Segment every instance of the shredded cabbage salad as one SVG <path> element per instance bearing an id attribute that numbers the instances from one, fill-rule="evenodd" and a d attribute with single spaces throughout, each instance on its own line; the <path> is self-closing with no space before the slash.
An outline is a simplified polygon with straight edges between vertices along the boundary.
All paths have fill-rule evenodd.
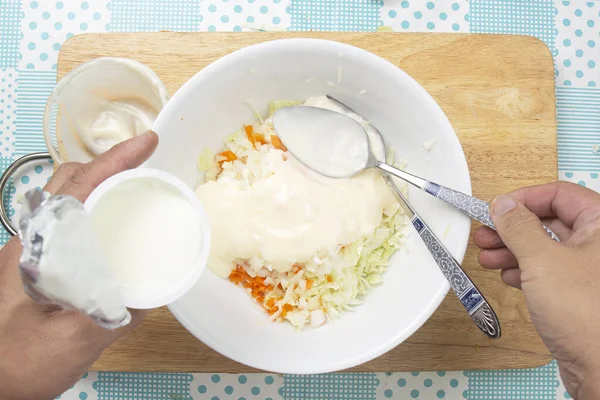
<path id="1" fill-rule="evenodd" d="M 236 260 L 236 269 L 228 276 L 231 282 L 244 288 L 269 315 L 272 321 L 287 321 L 300 330 L 308 325 L 317 327 L 330 320 L 334 320 L 361 303 L 361 297 L 367 294 L 373 286 L 380 283 L 392 254 L 402 246 L 408 221 L 398 204 L 394 203 L 383 211 L 382 221 L 372 234 L 364 237 L 351 244 L 340 245 L 326 254 L 316 254 L 309 262 L 294 265 L 290 271 L 282 273 L 267 268 L 268 263 L 258 257 L 244 260 Z M 265 119 L 257 114 L 257 124 L 247 125 L 224 139 L 224 151 L 217 154 L 205 149 L 198 159 L 198 168 L 203 174 L 204 181 L 227 179 L 239 180 L 250 186 L 256 181 L 273 173 L 269 166 L 271 157 L 289 157 L 287 150 L 275 134 L 272 124 L 272 116 L 278 108 L 302 103 L 290 101 L 272 101 L 269 106 L 269 116 Z M 393 155 L 388 153 L 388 163 Z"/>

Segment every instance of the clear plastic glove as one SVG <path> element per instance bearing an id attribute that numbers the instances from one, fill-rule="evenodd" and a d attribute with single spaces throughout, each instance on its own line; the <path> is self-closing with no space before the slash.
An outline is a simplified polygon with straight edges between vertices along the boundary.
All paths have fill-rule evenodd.
<path id="1" fill-rule="evenodd" d="M 19 272 L 19 260 L 23 249 L 18 238 L 13 238 L 0 251 L 0 400 L 52 399 L 70 388 L 100 356 L 103 350 L 116 340 L 136 327 L 147 313 L 143 310 L 130 310 L 131 322 L 124 327 L 112 330 L 102 328 L 88 317 L 75 310 L 66 310 L 58 306 L 38 304 L 24 292 Z M 64 164 L 55 173 L 44 189 L 51 194 L 71 196 L 83 203 L 95 187 L 114 174 L 139 166 L 153 153 L 158 143 L 158 137 L 152 132 L 121 143 L 88 164 Z"/>
<path id="2" fill-rule="evenodd" d="M 483 226 L 475 232 L 474 241 L 482 250 L 478 258 L 483 267 L 500 270 L 504 282 L 523 291 L 533 323 L 544 342 L 558 363 L 561 376 L 568 391 L 577 400 L 600 399 L 600 194 L 575 184 L 557 182 L 546 185 L 524 188 L 496 198 L 491 207 L 491 213 L 497 232 Z M 542 221 L 560 237 L 561 243 L 553 242 L 542 228 Z"/>
<path id="3" fill-rule="evenodd" d="M 106 258 L 100 248 L 88 216 L 81 202 L 71 196 L 65 195 L 53 196 L 37 188 L 26 193 L 21 213 L 19 235 L 23 249 L 19 266 L 23 283 L 26 291 L 38 304 L 54 304 L 66 309 L 75 309 L 90 317 L 101 326 L 108 329 L 114 329 L 127 325 L 132 318 L 124 304 L 122 292 L 106 272 Z"/>

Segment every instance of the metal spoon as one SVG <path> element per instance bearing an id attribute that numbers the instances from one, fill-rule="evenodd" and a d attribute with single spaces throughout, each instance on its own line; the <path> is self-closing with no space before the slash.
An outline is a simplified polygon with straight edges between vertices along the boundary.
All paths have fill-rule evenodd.
<path id="1" fill-rule="evenodd" d="M 388 174 L 384 174 L 385 180 L 421 238 L 442 272 L 450 284 L 452 289 L 469 315 L 480 329 L 489 337 L 496 339 L 501 337 L 501 328 L 497 316 L 487 301 L 459 264 L 411 206 Z M 376 135 L 372 139 L 380 142 L 384 155 L 386 145 L 382 135 L 373 125 L 371 131 Z M 359 115 L 339 101 L 332 99 L 349 113 Z"/>
<path id="2" fill-rule="evenodd" d="M 373 154 L 367 133 L 362 125 L 348 116 L 335 111 L 317 107 L 305 106 L 292 106 L 279 109 L 274 115 L 273 124 L 278 135 L 284 144 L 298 160 L 312 169 L 326 176 L 337 178 L 349 177 L 367 168 L 376 167 L 405 181 L 450 205 L 470 217 L 495 230 L 495 226 L 491 218 L 489 204 L 483 200 L 427 180 L 387 164 L 377 159 Z M 347 160 L 342 159 L 339 154 L 332 158 L 330 154 L 336 150 L 335 140 L 327 141 L 331 134 L 332 127 L 340 127 L 338 134 L 348 135 L 358 148 L 359 153 L 364 150 L 367 154 L 348 154 Z M 553 240 L 560 241 L 557 235 L 543 224 L 544 229 Z M 320 146 L 312 149 L 302 148 L 305 143 L 320 143 Z M 330 97 L 328 98 L 343 108 L 349 108 L 340 102 Z M 340 160 L 347 162 L 348 168 L 340 167 Z M 304 132 L 300 141 L 296 132 Z M 338 148 L 338 153 L 343 152 L 346 148 Z M 313 141 L 305 139 L 310 135 Z"/>

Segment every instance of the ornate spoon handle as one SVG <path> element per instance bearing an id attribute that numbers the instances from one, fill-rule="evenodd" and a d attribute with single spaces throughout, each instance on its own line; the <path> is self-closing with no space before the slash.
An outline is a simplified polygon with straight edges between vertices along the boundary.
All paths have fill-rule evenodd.
<path id="1" fill-rule="evenodd" d="M 490 215 L 490 211 L 488 203 L 480 199 L 424 179 L 384 163 L 376 162 L 375 166 L 413 185 L 447 203 L 470 217 L 495 230 L 496 229 Z M 559 238 L 554 232 L 544 225 L 544 229 L 553 240 L 560 242 Z"/>
<path id="2" fill-rule="evenodd" d="M 499 321 L 494 311 L 487 301 L 467 275 L 460 265 L 437 238 L 425 223 L 415 214 L 411 220 L 413 226 L 417 231 L 442 272 L 445 276 L 454 292 L 467 312 L 482 332 L 491 338 L 496 339 L 501 336 L 501 329 Z"/>
<path id="3" fill-rule="evenodd" d="M 489 204 L 482 200 L 477 198 L 435 183 L 428 181 L 423 190 L 432 195 L 440 199 L 474 219 L 495 230 L 495 226 L 491 218 Z M 542 225 L 544 229 L 553 240 L 560 242 L 560 240 L 556 234 L 546 226 Z"/>

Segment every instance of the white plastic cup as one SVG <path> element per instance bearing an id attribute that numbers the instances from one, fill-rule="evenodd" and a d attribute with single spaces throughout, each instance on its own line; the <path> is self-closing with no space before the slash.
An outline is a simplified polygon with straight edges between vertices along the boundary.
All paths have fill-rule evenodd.
<path id="1" fill-rule="evenodd" d="M 127 290 L 123 290 L 125 306 L 137 309 L 149 309 L 164 306 L 176 300 L 185 294 L 199 279 L 206 265 L 210 248 L 210 229 L 207 214 L 193 191 L 180 179 L 163 171 L 147 168 L 137 168 L 114 175 L 99 185 L 90 195 L 83 205 L 89 215 L 103 197 L 119 184 L 139 179 L 148 179 L 157 181 L 173 189 L 187 201 L 195 211 L 200 225 L 201 239 L 200 249 L 197 258 L 185 275 L 185 279 L 180 280 L 159 294 L 147 297 L 134 293 L 128 293 Z M 170 234 L 167 232 L 156 232 L 157 235 Z M 163 211 L 167 213 L 168 209 Z"/>

